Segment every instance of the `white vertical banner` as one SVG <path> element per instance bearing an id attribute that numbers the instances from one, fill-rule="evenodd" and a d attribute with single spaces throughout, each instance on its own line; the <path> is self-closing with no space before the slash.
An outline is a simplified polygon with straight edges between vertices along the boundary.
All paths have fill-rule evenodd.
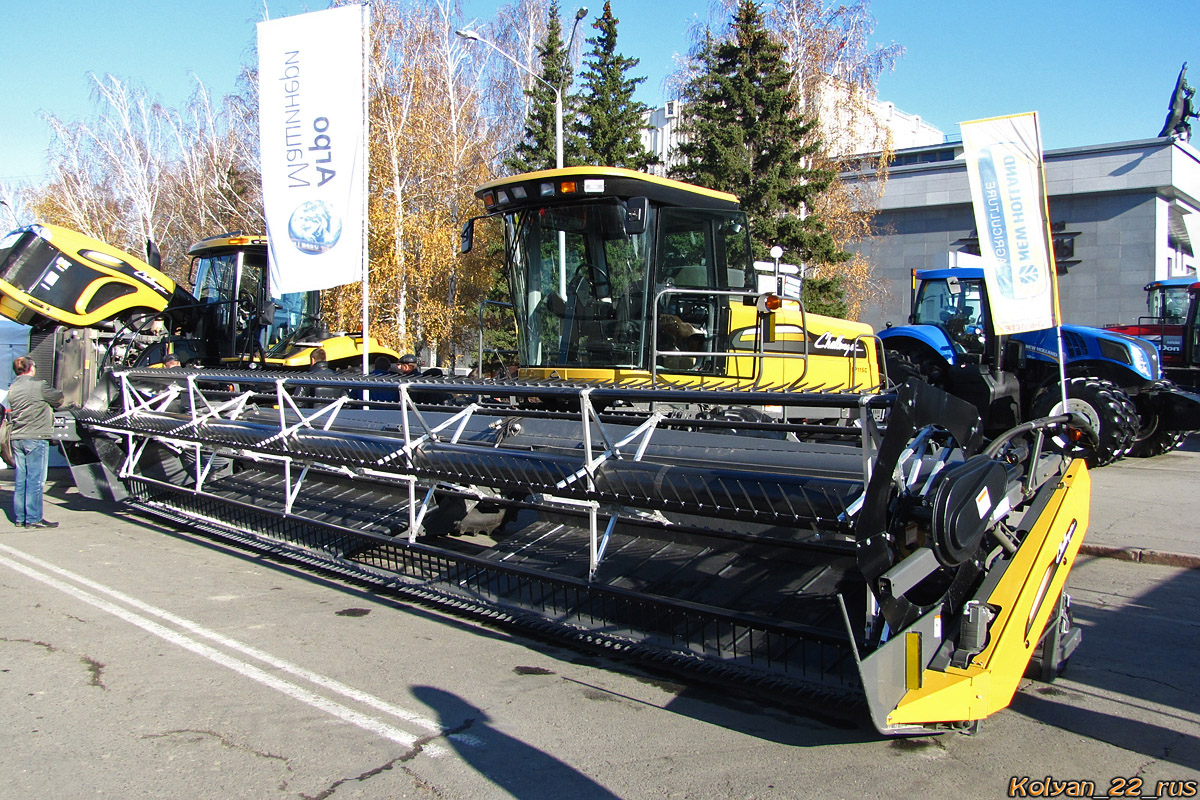
<path id="1" fill-rule="evenodd" d="M 350 5 L 258 23 L 260 142 L 260 157 L 266 225 L 270 244 L 270 279 L 272 295 L 323 289 L 363 280 L 366 273 L 366 210 L 367 132 L 365 80 L 366 36 L 368 13 L 366 5 Z"/>
<path id="2" fill-rule="evenodd" d="M 1057 325 L 1053 263 L 1048 245 L 1041 143 L 1036 112 L 960 123 L 993 326 L 998 334 L 1007 334 L 1051 328 Z"/>

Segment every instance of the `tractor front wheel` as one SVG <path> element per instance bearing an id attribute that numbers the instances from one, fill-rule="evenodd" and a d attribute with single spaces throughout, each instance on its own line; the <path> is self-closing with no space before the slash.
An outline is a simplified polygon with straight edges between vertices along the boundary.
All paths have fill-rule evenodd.
<path id="1" fill-rule="evenodd" d="M 1073 444 L 1054 439 L 1058 446 L 1072 456 L 1086 458 L 1089 467 L 1106 465 L 1123 457 L 1133 445 L 1135 436 L 1139 428 L 1137 411 L 1130 399 L 1117 385 L 1109 381 L 1090 377 L 1074 377 L 1067 380 L 1068 410 L 1079 414 L 1086 418 L 1096 433 L 1099 445 L 1095 448 Z M 1040 390 L 1032 402 L 1031 410 L 1034 417 L 1049 416 L 1061 399 L 1060 389 L 1055 383 Z"/>

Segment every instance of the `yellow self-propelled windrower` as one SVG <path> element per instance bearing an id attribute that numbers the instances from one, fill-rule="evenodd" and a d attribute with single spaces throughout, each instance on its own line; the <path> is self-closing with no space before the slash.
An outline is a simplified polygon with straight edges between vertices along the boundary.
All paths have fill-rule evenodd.
<path id="1" fill-rule="evenodd" d="M 578 168 L 508 178 L 478 190 L 490 217 L 501 220 L 517 338 L 517 375 L 512 378 L 326 375 L 255 370 L 121 369 L 112 374 L 118 390 L 96 398 L 78 415 L 82 441 L 70 459 L 82 491 L 115 497 L 162 517 L 451 609 L 572 643 L 649 660 L 661 668 L 827 704 L 847 701 L 865 707 L 884 734 L 968 729 L 1010 702 L 1024 673 L 1055 676 L 1080 641 L 1064 588 L 1088 523 L 1088 471 L 1042 444 L 1063 435 L 1068 416 L 1036 420 L 984 444 L 975 407 L 923 383 L 881 387 L 876 345 L 866 326 L 810 315 L 784 292 L 775 271 L 752 263 L 744 218 L 731 196 L 622 170 Z M 468 251 L 475 227 L 463 230 Z"/>
<path id="2" fill-rule="evenodd" d="M 361 369 L 364 348 L 370 361 L 381 356 L 394 363 L 400 354 L 378 341 L 355 332 L 330 332 L 321 322 L 320 291 L 296 292 L 274 297 L 269 284 L 267 237 L 233 232 L 205 239 L 190 248 L 192 293 L 178 284 L 153 264 L 81 233 L 54 225 L 36 224 L 12 232 L 0 242 L 0 314 L 31 327 L 30 348 L 43 376 L 65 391 L 70 402 L 83 403 L 105 365 L 130 366 L 161 363 L 171 356 L 183 363 L 278 369 L 308 369 L 314 349 L 323 348 L 329 365 Z"/>

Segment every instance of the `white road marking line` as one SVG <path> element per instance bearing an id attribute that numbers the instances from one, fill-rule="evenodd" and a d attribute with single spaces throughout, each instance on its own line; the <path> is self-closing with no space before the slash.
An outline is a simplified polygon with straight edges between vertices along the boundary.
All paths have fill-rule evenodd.
<path id="1" fill-rule="evenodd" d="M 291 663 L 246 644 L 203 627 L 187 619 L 129 596 L 117 590 L 91 580 L 21 551 L 0 545 L 0 550 L 22 558 L 45 570 L 106 595 L 143 612 L 160 618 L 176 626 L 280 670 L 286 672 L 379 711 L 405 721 L 433 733 L 441 733 L 444 728 L 436 721 L 399 707 L 336 680 Z M 478 738 L 463 734 L 454 734 L 455 741 L 476 746 L 483 745 Z"/>
<path id="2" fill-rule="evenodd" d="M 405 746 L 412 746 L 419 737 L 321 696 L 161 625 L 151 620 L 21 563 L 0 556 L 1 564 L 119 618 L 169 642 L 190 651 L 351 724 Z M 188 630 L 299 676 L 377 709 L 412 722 L 422 721 L 422 726 L 437 732 L 442 729 L 436 723 L 333 680 L 281 660 L 174 615 L 10 547 L 0 544 L 0 550 L 35 563 L 43 569 L 56 573 L 167 620 Z M 438 745 L 428 745 L 424 752 L 437 757 L 448 752 Z M 475 737 L 455 737 L 464 743 L 481 744 Z"/>

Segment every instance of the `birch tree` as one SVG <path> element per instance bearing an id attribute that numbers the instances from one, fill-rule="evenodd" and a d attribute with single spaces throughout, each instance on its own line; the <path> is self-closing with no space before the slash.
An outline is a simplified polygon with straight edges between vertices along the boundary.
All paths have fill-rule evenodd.
<path id="1" fill-rule="evenodd" d="M 456 254 L 460 224 L 477 211 L 473 188 L 491 178 L 496 133 L 483 119 L 474 55 L 455 34 L 458 12 L 451 0 L 436 0 L 420 4 L 376 4 L 372 29 L 370 105 L 371 121 L 369 227 L 372 295 L 370 306 L 374 329 L 404 351 L 429 347 L 444 364 L 458 340 L 464 339 L 478 299 L 490 283 L 490 274 L 479 253 L 462 259 Z M 351 327 L 361 304 L 361 286 L 353 285 L 329 292 L 327 310 L 335 324 Z"/>
<path id="2" fill-rule="evenodd" d="M 67 122 L 48 114 L 45 119 L 55 134 L 49 157 L 50 177 L 46 185 L 33 193 L 30 204 L 39 219 L 69 227 L 142 257 L 148 239 L 154 239 L 164 256 L 165 271 L 177 280 L 186 279 L 188 247 L 202 237 L 234 229 L 259 230 L 263 227 L 257 165 L 257 147 L 247 134 L 256 125 L 242 97 L 226 97 L 217 109 L 203 84 L 199 82 L 191 98 L 177 110 L 164 106 L 143 86 L 111 76 L 94 77 L 97 113 L 90 120 Z"/>

